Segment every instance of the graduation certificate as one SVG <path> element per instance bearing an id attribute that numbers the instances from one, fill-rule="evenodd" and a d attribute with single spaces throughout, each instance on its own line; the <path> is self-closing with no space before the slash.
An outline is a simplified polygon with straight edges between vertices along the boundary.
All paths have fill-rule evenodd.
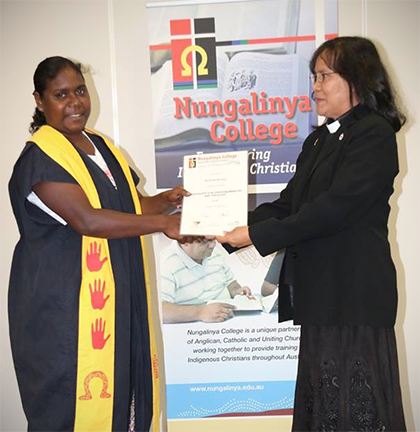
<path id="1" fill-rule="evenodd" d="M 231 152 L 200 154 L 189 156 L 184 156 L 184 166 L 183 170 L 184 188 L 192 194 L 188 197 L 184 197 L 182 210 L 181 235 L 223 235 L 223 231 L 229 231 L 238 226 L 247 225 L 248 192 L 248 151 L 242 151 Z"/>

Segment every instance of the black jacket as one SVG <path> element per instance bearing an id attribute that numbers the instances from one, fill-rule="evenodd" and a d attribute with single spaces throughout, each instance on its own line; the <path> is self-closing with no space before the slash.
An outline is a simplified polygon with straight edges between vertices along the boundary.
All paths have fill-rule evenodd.
<path id="1" fill-rule="evenodd" d="M 291 308 L 287 287 L 280 283 L 279 320 L 294 319 L 295 324 L 344 325 L 366 325 L 392 327 L 395 322 L 397 303 L 396 276 L 395 268 L 391 258 L 387 225 L 390 208 L 388 202 L 393 190 L 393 181 L 398 172 L 398 160 L 395 133 L 389 123 L 380 116 L 359 105 L 340 121 L 341 127 L 334 133 L 329 133 L 326 126 L 317 129 L 304 142 L 302 151 L 298 159 L 296 173 L 276 201 L 259 206 L 249 215 L 250 236 L 259 253 L 263 256 L 287 247 L 294 286 L 294 306 Z"/>

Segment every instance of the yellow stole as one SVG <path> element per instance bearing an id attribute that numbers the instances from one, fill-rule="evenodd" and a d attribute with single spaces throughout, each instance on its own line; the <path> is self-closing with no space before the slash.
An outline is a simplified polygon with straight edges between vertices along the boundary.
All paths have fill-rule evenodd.
<path id="1" fill-rule="evenodd" d="M 82 236 L 81 272 L 82 276 L 80 289 L 79 312 L 76 405 L 74 431 L 86 432 L 91 431 L 112 431 L 114 388 L 115 317 L 115 285 L 109 248 L 107 239 Z M 62 134 L 50 126 L 42 126 L 31 138 L 43 151 L 63 168 L 76 180 L 87 196 L 93 208 L 100 209 L 101 205 L 98 193 L 91 176 L 78 152 Z M 148 275 L 144 240 L 140 236 L 143 253 L 149 320 L 150 344 L 153 381 L 153 430 L 157 432 L 160 428 L 159 383 L 158 364 L 153 325 L 151 318 L 150 281 Z M 100 135 L 121 166 L 129 186 L 137 215 L 141 215 L 140 200 L 127 162 L 121 152 L 104 137 Z M 88 130 L 88 132 L 99 135 L 95 132 Z"/>

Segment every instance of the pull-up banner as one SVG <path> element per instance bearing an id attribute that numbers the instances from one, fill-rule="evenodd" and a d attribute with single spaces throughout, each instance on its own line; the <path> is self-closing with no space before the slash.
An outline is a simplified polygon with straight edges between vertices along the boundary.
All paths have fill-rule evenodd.
<path id="1" fill-rule="evenodd" d="M 164 2 L 148 4 L 148 11 L 157 185 L 160 190 L 182 184 L 183 156 L 247 150 L 249 160 L 249 210 L 262 202 L 274 200 L 293 175 L 297 158 L 304 140 L 317 120 L 312 103 L 308 64 L 315 47 L 315 0 L 256 0 L 254 1 Z M 168 419 L 189 419 L 205 417 L 291 415 L 299 344 L 299 328 L 289 323 L 278 324 L 276 306 L 277 283 L 282 261 L 282 252 L 263 258 L 252 246 L 229 256 L 220 245 L 209 242 L 189 249 L 162 237 L 157 249 L 164 339 L 167 389 Z M 325 3 L 325 38 L 334 38 L 337 33 L 337 1 L 329 0 Z M 222 322 L 214 322 L 217 304 L 241 301 L 234 312 L 234 317 Z M 252 292 L 252 305 L 231 297 L 235 294 L 236 283 Z"/>

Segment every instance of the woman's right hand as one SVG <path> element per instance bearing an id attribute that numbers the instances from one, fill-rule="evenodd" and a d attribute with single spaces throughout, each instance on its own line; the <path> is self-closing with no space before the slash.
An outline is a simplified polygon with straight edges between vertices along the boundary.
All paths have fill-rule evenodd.
<path id="1" fill-rule="evenodd" d="M 165 215 L 166 223 L 163 232 L 168 238 L 179 241 L 182 241 L 183 236 L 181 236 L 180 231 L 181 212 L 178 212 L 170 215 Z"/>
<path id="2" fill-rule="evenodd" d="M 165 216 L 166 220 L 166 228 L 162 231 L 168 238 L 179 241 L 181 243 L 191 243 L 195 241 L 201 241 L 204 237 L 200 236 L 196 236 L 188 235 L 184 236 L 180 234 L 180 228 L 181 214 L 182 213 L 178 212 L 171 215 Z"/>
<path id="3" fill-rule="evenodd" d="M 245 226 L 235 227 L 232 231 L 226 232 L 225 231 L 223 236 L 216 236 L 217 241 L 220 243 L 227 243 L 234 247 L 240 248 L 253 244 L 249 236 L 249 226 Z"/>

